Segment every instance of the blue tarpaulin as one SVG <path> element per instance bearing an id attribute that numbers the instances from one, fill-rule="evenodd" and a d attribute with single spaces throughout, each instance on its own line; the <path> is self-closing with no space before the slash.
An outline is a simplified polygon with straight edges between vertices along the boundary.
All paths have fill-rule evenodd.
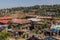
<path id="1" fill-rule="evenodd" d="M 57 39 L 51 36 L 48 37 L 43 39 L 44 40 L 57 40 Z"/>
<path id="2" fill-rule="evenodd" d="M 56 29 L 52 29 L 52 32 L 57 33 L 59 33 L 59 30 Z"/>

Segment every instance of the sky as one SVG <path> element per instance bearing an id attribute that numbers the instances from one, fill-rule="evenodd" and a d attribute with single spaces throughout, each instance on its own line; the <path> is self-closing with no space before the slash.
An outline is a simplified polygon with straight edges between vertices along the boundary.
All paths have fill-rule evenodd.
<path id="1" fill-rule="evenodd" d="M 0 9 L 6 8 L 19 7 L 24 6 L 28 6 L 41 5 L 51 5 L 56 4 L 60 4 L 60 0 L 0 0 Z"/>

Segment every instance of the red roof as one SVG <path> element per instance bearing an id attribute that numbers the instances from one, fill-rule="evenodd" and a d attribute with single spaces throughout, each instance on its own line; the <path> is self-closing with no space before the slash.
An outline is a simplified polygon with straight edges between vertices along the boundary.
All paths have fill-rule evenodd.
<path id="1" fill-rule="evenodd" d="M 5 23 L 3 24 L 7 24 L 10 20 L 0 20 L 0 22 Z"/>
<path id="2" fill-rule="evenodd" d="M 8 16 L 3 16 L 5 17 L 0 17 L 0 21 L 2 19 L 12 19 L 12 17 Z"/>
<path id="3" fill-rule="evenodd" d="M 25 19 L 13 19 L 12 21 L 16 23 L 22 23 L 20 24 L 27 23 L 31 22 Z"/>

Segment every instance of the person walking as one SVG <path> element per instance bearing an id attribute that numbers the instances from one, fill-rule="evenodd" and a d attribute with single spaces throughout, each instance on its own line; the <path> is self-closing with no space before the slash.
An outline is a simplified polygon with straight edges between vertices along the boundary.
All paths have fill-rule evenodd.
<path id="1" fill-rule="evenodd" d="M 18 32 L 16 32 L 15 40 L 18 40 Z"/>

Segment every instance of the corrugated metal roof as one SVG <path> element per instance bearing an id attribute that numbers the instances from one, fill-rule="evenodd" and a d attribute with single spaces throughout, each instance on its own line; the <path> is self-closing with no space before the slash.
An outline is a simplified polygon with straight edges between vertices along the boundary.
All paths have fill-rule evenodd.
<path id="1" fill-rule="evenodd" d="M 30 18 L 26 20 L 37 21 L 41 21 L 41 19 L 35 18 Z"/>

